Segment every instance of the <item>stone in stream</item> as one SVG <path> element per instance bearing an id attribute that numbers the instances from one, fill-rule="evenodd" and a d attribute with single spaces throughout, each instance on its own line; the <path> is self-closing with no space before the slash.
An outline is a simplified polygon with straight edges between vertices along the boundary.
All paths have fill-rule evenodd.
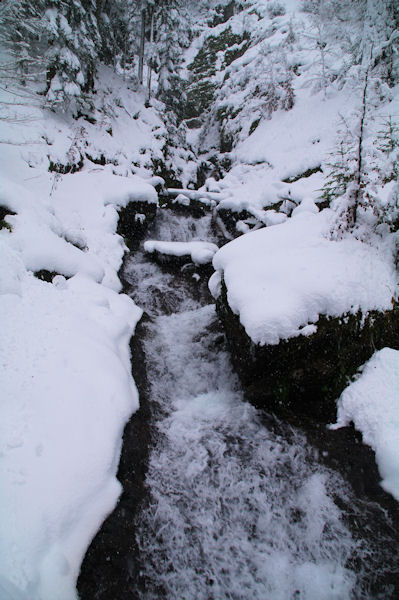
<path id="1" fill-rule="evenodd" d="M 136 249 L 144 236 L 150 224 L 155 218 L 157 210 L 157 204 L 137 201 L 131 201 L 124 207 L 118 208 L 119 216 L 117 229 L 117 233 L 123 237 L 126 244 L 131 250 Z"/>

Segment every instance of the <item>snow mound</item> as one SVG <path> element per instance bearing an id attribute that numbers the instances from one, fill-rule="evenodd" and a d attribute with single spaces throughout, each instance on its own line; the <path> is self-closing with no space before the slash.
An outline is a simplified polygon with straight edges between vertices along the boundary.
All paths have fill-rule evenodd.
<path id="1" fill-rule="evenodd" d="M 153 185 L 158 184 L 158 178 L 153 178 L 147 181 L 138 176 L 123 177 L 114 175 L 110 167 L 102 169 L 96 169 L 65 176 L 57 189 L 58 194 L 64 197 L 76 198 L 78 192 L 86 198 L 86 203 L 89 205 L 96 198 L 105 205 L 113 204 L 119 206 L 126 206 L 129 202 L 136 201 L 151 203 L 157 203 L 158 197 Z M 88 198 L 91 202 L 87 202 Z"/>
<path id="2" fill-rule="evenodd" d="M 1 555 L 1 574 L 21 590 L 28 592 L 30 598 L 54 598 L 55 590 L 58 598 L 74 598 L 76 580 L 84 554 L 99 525 L 114 507 L 121 490 L 115 475 L 119 459 L 121 438 L 125 422 L 138 407 L 138 395 L 130 373 L 129 339 L 141 312 L 127 296 L 117 294 L 87 277 L 77 275 L 68 281 L 59 276 L 52 284 L 40 281 L 26 272 L 21 281 L 21 294 L 5 293 L 0 296 L 0 311 L 5 316 L 0 333 L 2 397 L 0 412 L 0 431 L 2 466 L 1 504 L 4 517 L 0 523 Z"/>
<path id="3" fill-rule="evenodd" d="M 376 454 L 376 460 L 382 480 L 382 487 L 399 501 L 399 455 L 398 451 L 399 429 L 399 351 L 389 348 L 385 348 L 377 352 L 373 356 L 363 367 L 360 377 L 345 389 L 338 402 L 337 423 L 330 427 L 334 429 L 346 426 L 353 422 L 356 429 L 362 433 L 364 443 L 372 447 Z"/>
<path id="4" fill-rule="evenodd" d="M 189 206 L 190 204 L 190 198 L 189 198 L 183 194 L 179 194 L 173 199 L 172 203 L 175 204 L 179 204 L 183 206 Z"/>
<path id="5" fill-rule="evenodd" d="M 397 284 L 397 277 L 392 260 L 388 261 L 386 251 L 369 246 L 351 237 L 336 241 L 329 239 L 332 215 L 328 209 L 317 214 L 310 210 L 300 212 L 284 223 L 249 233 L 229 243 L 219 250 L 213 259 L 213 267 L 220 273 L 211 280 L 211 290 L 217 295 L 219 289 L 218 278 L 223 277 L 227 290 L 227 300 L 233 312 L 238 315 L 248 335 L 257 344 L 277 344 L 282 340 L 301 335 L 312 335 L 320 314 L 335 317 L 351 312 L 390 309 Z"/>
<path id="6" fill-rule="evenodd" d="M 191 257 L 192 262 L 198 265 L 203 265 L 211 262 L 218 248 L 215 244 L 209 242 L 197 241 L 184 242 L 162 241 L 149 240 L 144 243 L 144 250 L 148 253 L 152 253 L 157 252 L 166 255 L 180 257 L 187 256 Z"/>

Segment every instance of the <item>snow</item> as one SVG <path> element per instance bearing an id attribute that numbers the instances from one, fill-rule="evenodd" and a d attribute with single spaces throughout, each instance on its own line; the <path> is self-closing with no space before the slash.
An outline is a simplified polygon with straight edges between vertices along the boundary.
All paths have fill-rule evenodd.
<path id="1" fill-rule="evenodd" d="M 172 202 L 184 206 L 189 206 L 190 204 L 190 199 L 186 196 L 183 194 L 178 194 L 173 200 Z"/>
<path id="2" fill-rule="evenodd" d="M 382 480 L 380 485 L 399 501 L 399 455 L 398 451 L 399 429 L 399 351 L 389 348 L 384 348 L 374 354 L 372 358 L 362 367 L 360 376 L 344 390 L 338 402 L 337 423 L 330 428 L 335 429 L 346 426 L 353 422 L 356 429 L 362 433 L 363 442 L 372 447 L 376 455 L 376 460 Z"/>
<path id="3" fill-rule="evenodd" d="M 191 261 L 197 265 L 203 265 L 211 262 L 215 254 L 218 250 L 218 246 L 210 242 L 196 241 L 183 242 L 163 241 L 149 240 L 144 243 L 144 248 L 145 252 L 152 253 L 156 252 L 162 254 L 179 257 L 186 256 L 191 257 Z"/>
<path id="4" fill-rule="evenodd" d="M 245 209 L 253 214 L 284 199 L 291 199 L 298 203 L 306 198 L 316 203 L 320 201 L 320 190 L 325 182 L 322 170 L 329 159 L 329 153 L 335 148 L 339 113 L 348 114 L 353 107 L 353 98 L 347 93 L 336 94 L 323 101 L 320 94 L 313 94 L 307 89 L 296 89 L 296 103 L 291 111 L 278 110 L 271 120 L 263 120 L 252 134 L 238 144 L 231 154 L 233 165 L 231 170 L 219 184 L 224 195 L 217 206 L 239 212 Z M 301 175 L 312 170 L 316 171 L 309 176 L 301 177 Z M 284 181 L 296 177 L 300 179 L 291 183 Z"/>
<path id="5" fill-rule="evenodd" d="M 0 333 L 0 343 L 2 358 L 2 397 L 0 428 L 2 471 L 1 502 L 3 517 L 0 527 L 2 574 L 33 598 L 52 598 L 57 589 L 57 598 L 72 598 L 82 558 L 99 525 L 113 508 L 121 491 L 115 476 L 119 458 L 121 436 L 125 422 L 138 406 L 138 396 L 130 374 L 129 339 L 141 312 L 126 296 L 118 294 L 81 275 L 74 276 L 69 281 L 59 280 L 53 285 L 38 280 L 26 272 L 21 281 L 22 295 L 7 293 L 0 296 L 1 313 L 6 315 Z"/>
<path id="6" fill-rule="evenodd" d="M 304 209 L 282 224 L 251 232 L 225 245 L 215 255 L 212 266 L 220 273 L 211 280 L 210 289 L 216 296 L 220 290 L 219 280 L 222 276 L 227 289 L 227 300 L 233 312 L 238 315 L 241 323 L 254 344 L 278 344 L 280 340 L 288 339 L 300 335 L 312 335 L 320 315 L 338 317 L 346 313 L 367 312 L 373 310 L 389 310 L 392 306 L 392 300 L 397 288 L 397 276 L 391 255 L 390 261 L 386 249 L 367 245 L 349 236 L 341 240 L 334 241 L 328 236 L 333 222 L 333 213 L 329 209 L 315 214 L 313 203 L 305 203 Z"/>
<path id="7" fill-rule="evenodd" d="M 115 92 L 125 98 L 128 111 L 142 104 L 140 98 L 129 92 L 114 75 L 97 94 L 96 101 L 101 120 L 95 127 L 86 121 L 85 146 L 80 137 L 81 127 L 67 115 L 40 109 L 35 102 L 9 108 L 13 117 L 5 120 L 0 145 L 2 172 L 0 204 L 14 212 L 4 217 L 8 226 L 0 230 L 0 311 L 3 317 L 0 333 L 0 375 L 2 394 L 0 409 L 1 476 L 0 495 L 2 518 L 0 525 L 0 596 L 5 599 L 44 600 L 73 600 L 77 598 L 76 584 L 81 562 L 89 544 L 105 518 L 113 510 L 122 489 L 116 477 L 124 425 L 138 406 L 138 395 L 131 373 L 129 341 L 142 312 L 127 295 L 120 294 L 121 284 L 117 276 L 125 249 L 123 239 L 115 233 L 119 208 L 131 201 L 158 202 L 155 189 L 160 178 L 151 178 L 144 165 L 138 169 L 147 179 L 125 172 L 133 157 L 143 156 L 139 149 L 145 145 L 147 157 L 157 152 L 158 142 L 150 132 L 158 121 L 153 111 L 142 108 L 143 117 L 140 121 L 119 115 L 116 119 L 101 104 Z M 80 153 L 84 158 L 83 170 L 67 175 L 48 172 L 49 162 L 66 164 Z M 119 165 L 95 166 L 83 152 L 93 156 L 115 152 L 120 158 Z M 44 269 L 54 273 L 52 283 L 39 280 L 33 273 Z M 117 83 L 113 92 L 107 91 L 107 83 Z M 130 156 L 121 154 L 124 145 L 129 148 Z M 106 132 L 111 126 L 113 135 Z"/>

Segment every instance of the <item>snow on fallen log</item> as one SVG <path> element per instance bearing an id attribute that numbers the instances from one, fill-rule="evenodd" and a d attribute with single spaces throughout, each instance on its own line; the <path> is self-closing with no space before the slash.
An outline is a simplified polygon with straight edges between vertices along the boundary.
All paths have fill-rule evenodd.
<path id="1" fill-rule="evenodd" d="M 219 202 L 224 196 L 219 192 L 210 192 L 197 190 L 185 189 L 170 188 L 166 188 L 163 192 L 166 196 L 176 197 L 180 195 L 184 196 L 191 200 L 199 200 L 206 203 L 206 201 L 214 201 Z"/>
<path id="2" fill-rule="evenodd" d="M 219 248 L 214 243 L 200 241 L 182 242 L 161 241 L 149 240 L 144 243 L 144 250 L 148 253 L 158 253 L 164 255 L 178 257 L 190 257 L 192 262 L 198 265 L 203 265 L 212 262 L 213 257 Z"/>

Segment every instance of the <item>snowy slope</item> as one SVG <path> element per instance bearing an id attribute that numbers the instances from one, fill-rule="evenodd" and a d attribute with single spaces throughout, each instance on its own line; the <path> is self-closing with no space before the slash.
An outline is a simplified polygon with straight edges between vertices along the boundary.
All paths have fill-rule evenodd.
<path id="1" fill-rule="evenodd" d="M 187 54 L 187 77 L 192 80 L 188 93 L 212 93 L 212 100 L 201 113 L 202 127 L 190 131 L 189 140 L 208 158 L 220 165 L 223 178 L 217 181 L 211 176 L 205 188 L 224 193 L 219 208 L 229 208 L 238 212 L 245 209 L 259 221 L 268 225 L 264 209 L 278 203 L 286 210 L 289 199 L 297 203 L 304 199 L 322 200 L 322 190 L 332 171 L 331 164 L 341 160 L 338 152 L 343 149 L 346 174 L 352 175 L 361 118 L 366 65 L 371 43 L 375 59 L 368 71 L 369 83 L 367 88 L 363 146 L 364 186 L 376 206 L 381 206 L 381 211 L 397 200 L 398 186 L 392 170 L 398 152 L 381 152 L 383 132 L 388 120 L 392 118 L 392 126 L 397 128 L 398 87 L 392 84 L 394 69 L 398 74 L 398 60 L 393 65 L 390 85 L 383 65 L 386 57 L 379 54 L 386 43 L 382 36 L 395 26 L 376 2 L 367 5 L 370 16 L 364 17 L 365 5 L 302 2 L 298 0 L 271 2 L 264 0 L 250 0 L 239 7 L 228 21 L 204 29 Z M 212 61 L 204 79 L 196 83 L 196 70 L 203 60 L 204 68 Z M 218 36 L 226 38 L 227 49 L 216 42 Z M 367 18 L 373 19 L 372 29 L 367 29 Z M 235 36 L 243 40 L 242 44 L 234 44 Z M 232 165 L 226 174 L 226 161 Z M 242 233 L 245 228 L 240 224 L 238 232 Z"/>
<path id="2" fill-rule="evenodd" d="M 131 93 L 115 75 L 109 80 L 104 75 L 103 85 L 96 99 L 96 125 L 42 109 L 29 98 L 24 99 L 23 106 L 10 106 L 7 121 L 2 128 L 0 149 L 2 172 L 0 203 L 7 213 L 0 232 L 0 306 L 2 325 L 0 332 L 1 372 L 0 440 L 1 452 L 0 598 L 50 599 L 76 599 L 75 586 L 82 558 L 92 538 L 117 501 L 122 488 L 116 477 L 124 425 L 138 406 L 138 395 L 131 374 L 129 341 L 142 311 L 128 297 L 119 293 L 121 287 L 117 274 L 125 248 L 123 241 L 116 233 L 117 209 L 133 199 L 156 204 L 157 198 L 148 162 L 158 153 L 163 141 L 155 139 L 153 130 L 161 132 L 162 124 L 153 111 L 142 107 L 142 98 Z M 83 157 L 81 172 L 65 175 L 47 170 L 50 164 L 76 164 Z M 117 156 L 118 165 L 96 165 L 87 156 L 105 155 L 106 163 Z M 115 106 L 115 96 L 124 98 L 112 112 L 104 110 L 105 99 Z M 131 161 L 138 161 L 135 169 L 148 179 L 131 174 Z M 47 282 L 35 277 L 33 273 L 47 270 Z M 143 110 L 142 118 L 132 119 L 129 111 Z M 15 95 L 4 94 L 3 100 L 15 102 Z"/>

